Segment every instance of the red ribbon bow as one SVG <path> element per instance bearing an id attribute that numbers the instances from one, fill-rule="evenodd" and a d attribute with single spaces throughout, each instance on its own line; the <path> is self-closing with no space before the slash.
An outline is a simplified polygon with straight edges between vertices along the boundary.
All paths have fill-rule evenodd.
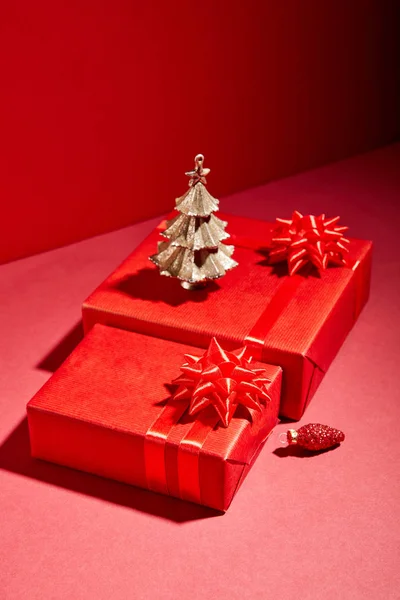
<path id="1" fill-rule="evenodd" d="M 276 218 L 277 223 L 272 233 L 272 245 L 269 255 L 269 259 L 272 264 L 287 260 L 290 275 L 293 275 L 307 263 L 311 263 L 319 269 L 324 270 L 330 263 L 346 267 L 347 263 L 345 256 L 348 251 L 349 240 L 342 235 L 349 227 L 336 226 L 340 217 L 326 219 L 324 214 L 317 217 L 312 215 L 304 216 L 296 210 L 290 220 Z"/>
<path id="2" fill-rule="evenodd" d="M 251 368 L 251 357 L 246 346 L 233 352 L 224 351 L 214 337 L 210 343 L 208 350 L 200 357 L 185 355 L 187 361 L 181 368 L 182 374 L 172 382 L 179 385 L 177 392 L 173 396 L 173 400 L 181 400 L 190 399 L 189 414 L 194 414 L 211 405 L 216 411 L 224 427 L 228 426 L 239 404 L 251 409 L 261 411 L 262 405 L 271 400 L 264 387 L 271 381 L 265 376 L 265 369 Z"/>

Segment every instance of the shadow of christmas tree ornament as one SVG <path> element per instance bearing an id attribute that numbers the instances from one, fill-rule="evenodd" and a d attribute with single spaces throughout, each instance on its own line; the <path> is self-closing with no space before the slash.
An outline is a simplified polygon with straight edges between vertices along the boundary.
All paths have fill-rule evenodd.
<path id="1" fill-rule="evenodd" d="M 175 208 L 178 214 L 167 222 L 166 229 L 160 234 L 167 240 L 158 242 L 158 252 L 148 258 L 159 268 L 161 275 L 178 278 L 183 288 L 189 290 L 196 290 L 204 288 L 208 282 L 223 277 L 225 273 L 239 264 L 231 258 L 234 251 L 234 245 L 226 245 L 221 242 L 231 236 L 224 230 L 228 223 L 218 218 L 213 214 L 219 209 L 219 201 L 210 194 L 206 187 L 206 177 L 211 170 L 203 167 L 204 157 L 201 153 L 195 157 L 195 170 L 184 173 L 189 177 L 189 188 L 185 194 L 177 199 Z"/>

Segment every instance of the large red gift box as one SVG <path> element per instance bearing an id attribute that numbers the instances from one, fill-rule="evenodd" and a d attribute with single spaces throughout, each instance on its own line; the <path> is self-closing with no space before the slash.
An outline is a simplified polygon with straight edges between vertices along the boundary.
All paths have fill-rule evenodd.
<path id="1" fill-rule="evenodd" d="M 269 266 L 263 247 L 269 245 L 273 223 L 232 216 L 223 216 L 228 222 L 227 230 L 231 235 L 229 242 L 236 245 L 234 257 L 240 265 L 203 290 L 189 291 L 182 288 L 177 280 L 159 275 L 158 270 L 147 258 L 156 251 L 160 235 L 160 228 L 154 231 L 90 296 L 83 305 L 83 322 L 86 333 L 98 323 L 206 348 L 211 338 L 215 336 L 229 349 L 246 343 L 254 346 L 255 357 L 265 363 L 283 367 L 283 383 L 280 411 L 281 416 L 298 420 L 321 382 L 329 366 L 359 315 L 369 296 L 372 242 L 352 239 L 348 257 L 351 267 L 330 267 L 320 273 L 315 270 L 289 277 L 285 264 Z"/>
<path id="2" fill-rule="evenodd" d="M 270 399 L 260 412 L 239 406 L 227 428 L 219 424 L 214 409 L 210 406 L 194 416 L 187 414 L 188 402 L 171 399 L 171 381 L 179 375 L 185 354 L 202 355 L 198 348 L 102 326 L 97 324 L 65 362 L 27 405 L 32 455 L 39 458 L 225 511 L 277 421 L 281 383 L 281 368 L 260 363 L 270 381 L 266 389 Z"/>

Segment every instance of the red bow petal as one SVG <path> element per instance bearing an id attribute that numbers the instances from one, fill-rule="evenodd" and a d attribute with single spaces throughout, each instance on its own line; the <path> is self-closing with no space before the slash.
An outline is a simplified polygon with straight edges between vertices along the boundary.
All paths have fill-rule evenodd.
<path id="1" fill-rule="evenodd" d="M 241 403 L 247 407 L 251 409 L 258 410 L 256 411 L 261 412 L 262 408 L 259 402 L 254 397 L 249 394 L 244 394 L 241 398 Z"/>
<path id="2" fill-rule="evenodd" d="M 188 364 L 181 366 L 181 370 L 185 375 L 190 377 L 199 379 L 201 376 L 202 372 L 201 365 L 197 364 L 187 365 Z"/>
<path id="3" fill-rule="evenodd" d="M 216 381 L 215 384 L 216 389 L 220 395 L 221 393 L 225 396 L 228 396 L 234 391 L 238 384 L 237 383 L 234 379 L 230 378 L 224 378 Z"/>
<path id="4" fill-rule="evenodd" d="M 246 368 L 239 366 L 235 366 L 234 370 L 232 372 L 231 376 L 237 381 L 251 381 L 255 378 L 256 372 L 256 370 L 252 370 L 253 369 Z"/>
<path id="5" fill-rule="evenodd" d="M 190 385 L 193 387 L 195 384 L 195 379 L 192 377 L 191 377 L 184 375 L 180 375 L 180 376 L 173 380 L 172 383 L 178 385 Z"/>
<path id="6" fill-rule="evenodd" d="M 192 398 L 189 410 L 189 414 L 192 415 L 206 408 L 211 404 L 213 404 L 213 402 L 210 397 L 205 396 L 201 396 L 197 398 Z"/>
<path id="7" fill-rule="evenodd" d="M 201 371 L 201 377 L 209 381 L 214 381 L 219 378 L 223 375 L 218 365 L 210 365 Z"/>
<path id="8" fill-rule="evenodd" d="M 189 364 L 193 364 L 198 362 L 200 358 L 192 355 L 186 354 L 184 356 Z"/>
<path id="9" fill-rule="evenodd" d="M 178 388 L 177 392 L 174 394 L 173 399 L 177 401 L 189 399 L 192 395 L 192 391 L 188 389 L 189 388 L 183 386 L 183 387 Z"/>

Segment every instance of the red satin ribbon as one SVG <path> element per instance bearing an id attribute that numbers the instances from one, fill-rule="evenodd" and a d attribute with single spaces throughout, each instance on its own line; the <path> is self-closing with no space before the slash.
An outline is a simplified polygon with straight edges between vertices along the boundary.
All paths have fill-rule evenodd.
<path id="1" fill-rule="evenodd" d="M 201 492 L 199 470 L 199 459 L 200 451 L 208 436 L 215 426 L 219 419 L 218 415 L 212 415 L 201 421 L 195 421 L 189 432 L 181 441 L 177 456 L 179 480 L 179 494 L 180 498 L 198 503 L 201 503 Z"/>
<path id="2" fill-rule="evenodd" d="M 266 339 L 270 330 L 276 322 L 278 318 L 285 309 L 288 303 L 292 298 L 294 293 L 300 286 L 305 279 L 299 275 L 285 278 L 275 294 L 258 320 L 253 327 L 250 333 L 246 336 L 245 341 L 254 351 L 253 357 L 261 361 L 263 357 L 263 350 Z"/>
<path id="3" fill-rule="evenodd" d="M 179 420 L 187 409 L 186 403 L 167 404 L 162 411 L 160 415 L 149 428 L 146 434 L 144 443 L 145 470 L 148 489 L 168 495 L 167 474 L 165 466 L 165 443 L 173 427 Z"/>
<path id="4" fill-rule="evenodd" d="M 181 402 L 167 403 L 160 415 L 149 428 L 145 436 L 144 445 L 145 470 L 148 489 L 165 494 L 175 495 L 185 500 L 201 503 L 201 493 L 199 471 L 199 454 L 209 434 L 220 418 L 216 415 L 205 416 L 201 421 L 197 419 L 180 442 L 177 453 L 167 453 L 168 438 L 174 428 L 188 408 L 188 402 Z M 175 472 L 178 476 L 176 483 Z"/>

